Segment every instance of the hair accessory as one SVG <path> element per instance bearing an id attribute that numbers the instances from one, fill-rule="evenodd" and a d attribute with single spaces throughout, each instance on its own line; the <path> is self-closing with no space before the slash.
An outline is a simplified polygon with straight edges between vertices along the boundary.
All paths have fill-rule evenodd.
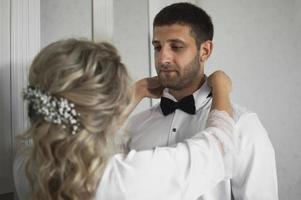
<path id="1" fill-rule="evenodd" d="M 72 127 L 72 135 L 76 134 L 79 128 L 78 116 L 80 116 L 80 114 L 76 112 L 74 104 L 69 102 L 66 98 L 59 98 L 53 97 L 50 93 L 42 92 L 38 87 L 28 86 L 23 93 L 23 98 L 29 102 L 29 106 L 35 114 L 43 116 L 45 120 L 52 123 L 61 125 L 62 123 L 64 128 L 68 125 Z"/>

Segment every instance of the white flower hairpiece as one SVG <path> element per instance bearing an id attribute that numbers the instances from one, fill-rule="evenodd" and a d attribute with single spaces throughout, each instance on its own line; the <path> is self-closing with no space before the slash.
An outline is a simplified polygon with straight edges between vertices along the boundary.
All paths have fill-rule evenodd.
<path id="1" fill-rule="evenodd" d="M 80 116 L 80 114 L 76 112 L 74 104 L 69 102 L 66 98 L 57 98 L 46 92 L 42 92 L 39 88 L 28 86 L 23 93 L 23 98 L 28 101 L 30 107 L 35 114 L 43 116 L 46 121 L 56 124 L 63 125 L 64 128 L 66 124 L 72 126 L 72 135 L 76 134 L 79 128 L 78 116 Z"/>

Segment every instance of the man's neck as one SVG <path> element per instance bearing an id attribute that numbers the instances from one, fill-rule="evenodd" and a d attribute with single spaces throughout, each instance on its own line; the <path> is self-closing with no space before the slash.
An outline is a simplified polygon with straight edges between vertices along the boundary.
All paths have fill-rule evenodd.
<path id="1" fill-rule="evenodd" d="M 179 101 L 185 97 L 191 95 L 201 87 L 204 83 L 206 78 L 205 79 L 205 74 L 201 79 L 201 80 L 194 81 L 186 87 L 182 88 L 181 90 L 177 90 L 169 89 L 169 93 L 178 101 Z"/>

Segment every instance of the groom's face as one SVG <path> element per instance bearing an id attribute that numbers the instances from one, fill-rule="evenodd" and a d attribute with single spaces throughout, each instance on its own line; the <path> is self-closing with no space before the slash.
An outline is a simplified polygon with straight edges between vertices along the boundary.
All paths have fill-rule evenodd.
<path id="1" fill-rule="evenodd" d="M 185 87 L 189 86 L 189 84 L 203 75 L 203 71 L 200 59 L 199 49 L 197 47 L 195 39 L 191 33 L 191 29 L 188 25 L 174 24 L 173 25 L 155 26 L 153 34 L 153 39 L 152 43 L 154 48 L 154 54 L 156 70 L 159 77 L 161 81 L 163 86 L 172 89 L 179 90 Z"/>

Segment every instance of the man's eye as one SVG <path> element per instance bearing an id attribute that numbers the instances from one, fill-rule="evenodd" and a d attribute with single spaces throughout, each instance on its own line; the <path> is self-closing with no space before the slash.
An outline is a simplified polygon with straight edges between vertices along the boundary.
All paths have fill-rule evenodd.
<path id="1" fill-rule="evenodd" d="M 183 47 L 183 46 L 171 46 L 171 49 L 174 51 L 179 51 L 184 48 Z"/>
<path id="2" fill-rule="evenodd" d="M 160 46 L 154 46 L 153 49 L 154 47 L 154 51 L 158 52 L 159 50 L 160 52 L 161 48 Z"/>

